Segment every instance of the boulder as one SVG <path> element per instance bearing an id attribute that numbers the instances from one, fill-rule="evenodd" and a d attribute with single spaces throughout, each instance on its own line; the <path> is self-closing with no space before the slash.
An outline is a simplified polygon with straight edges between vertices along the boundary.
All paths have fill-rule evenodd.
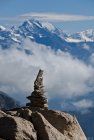
<path id="1" fill-rule="evenodd" d="M 30 109 L 26 108 L 22 108 L 18 110 L 16 114 L 16 115 L 25 119 L 29 121 L 31 121 L 31 117 L 32 111 Z"/>
<path id="2" fill-rule="evenodd" d="M 69 140 L 69 139 L 65 137 L 67 136 L 65 136 L 50 124 L 44 117 L 41 113 L 36 112 L 32 114 L 32 119 L 34 126 L 37 131 L 37 136 L 38 140 Z"/>
<path id="3" fill-rule="evenodd" d="M 60 132 L 65 136 L 71 140 L 87 140 L 86 136 L 85 136 L 83 131 L 80 126 L 75 116 L 70 115 L 70 114 L 58 111 L 48 110 L 40 110 L 39 112 L 43 115 L 48 122 Z"/>
<path id="4" fill-rule="evenodd" d="M 11 140 L 37 140 L 36 132 L 34 128 L 32 123 L 22 118 L 15 116 L 8 115 L 1 111 L 0 112 L 0 137 L 4 139 Z"/>

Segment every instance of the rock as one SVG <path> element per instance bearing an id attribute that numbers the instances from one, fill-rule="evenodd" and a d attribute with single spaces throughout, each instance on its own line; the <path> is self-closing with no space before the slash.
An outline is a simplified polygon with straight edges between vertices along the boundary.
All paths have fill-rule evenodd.
<path id="1" fill-rule="evenodd" d="M 76 117 L 74 117 L 71 115 L 70 114 L 58 111 L 48 110 L 40 110 L 39 112 L 45 117 L 48 122 L 60 132 L 65 136 L 71 140 L 85 140 L 87 139 L 77 120 Z"/>
<path id="2" fill-rule="evenodd" d="M 31 116 L 32 112 L 30 109 L 26 108 L 24 108 L 26 109 L 22 108 L 18 110 L 16 114 L 18 116 L 30 121 L 31 120 Z"/>
<path id="3" fill-rule="evenodd" d="M 32 123 L 24 119 L 19 117 L 13 116 L 8 115 L 0 111 L 0 137 L 8 140 L 37 140 L 36 132 L 34 128 Z"/>
<path id="4" fill-rule="evenodd" d="M 48 122 L 41 113 L 36 112 L 32 114 L 32 120 L 36 130 L 37 130 L 37 134 L 38 140 L 69 140 L 69 139 L 65 137 L 67 136 L 65 136 L 61 133 Z"/>
<path id="5" fill-rule="evenodd" d="M 6 113 L 12 116 L 17 116 L 16 113 L 17 115 L 17 111 L 6 111 Z"/>
<path id="6" fill-rule="evenodd" d="M 70 114 L 58 111 L 51 110 L 38 108 L 30 108 L 33 110 L 31 110 L 28 108 L 19 108 L 21 109 L 17 110 L 16 116 L 12 116 L 3 112 L 4 111 L 0 111 L 0 138 L 2 138 L 8 140 L 86 140 L 86 138 L 76 118 L 71 115 Z M 10 114 L 15 115 L 15 114 L 13 110 L 13 114 L 11 110 Z"/>
<path id="7" fill-rule="evenodd" d="M 37 77 L 34 83 L 34 90 L 31 94 L 31 95 L 26 98 L 30 100 L 30 103 L 25 104 L 30 107 L 37 107 L 44 108 L 48 108 L 47 99 L 44 94 L 43 78 L 43 70 L 39 70 Z"/>
<path id="8" fill-rule="evenodd" d="M 0 118 L 6 116 L 6 113 L 0 110 Z"/>

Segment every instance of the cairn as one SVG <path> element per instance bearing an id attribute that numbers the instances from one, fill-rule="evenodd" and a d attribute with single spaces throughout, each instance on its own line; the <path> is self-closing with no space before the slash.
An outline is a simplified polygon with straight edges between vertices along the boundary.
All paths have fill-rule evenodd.
<path id="1" fill-rule="evenodd" d="M 39 70 L 37 77 L 34 83 L 34 90 L 31 94 L 31 96 L 29 96 L 26 98 L 30 100 L 30 103 L 25 104 L 30 107 L 35 107 L 44 108 L 48 108 L 47 99 L 44 94 L 45 92 L 44 93 L 43 79 L 43 70 Z"/>

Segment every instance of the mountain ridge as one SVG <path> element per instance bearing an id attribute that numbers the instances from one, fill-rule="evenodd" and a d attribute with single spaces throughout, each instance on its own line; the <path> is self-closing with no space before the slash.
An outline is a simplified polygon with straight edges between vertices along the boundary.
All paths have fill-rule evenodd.
<path id="1" fill-rule="evenodd" d="M 4 92 L 0 91 L 0 109 L 3 110 L 8 110 L 13 108 L 20 107 L 20 104 L 14 99 L 12 97 L 8 96 L 9 95 Z"/>
<path id="2" fill-rule="evenodd" d="M 25 40 L 28 39 L 39 44 L 40 44 L 44 45 L 48 47 L 50 46 L 52 49 L 57 50 L 59 49 L 65 52 L 67 52 L 71 54 L 75 57 L 79 59 L 81 59 L 85 61 L 88 60 L 88 59 L 93 52 L 94 54 L 94 33 L 93 29 L 89 31 L 90 30 L 86 31 L 79 33 L 73 34 L 74 35 L 69 35 L 65 33 L 60 31 L 60 30 L 50 23 L 46 22 L 42 22 L 35 20 L 31 19 L 33 20 L 27 20 L 23 22 L 20 26 L 16 27 L 12 27 L 9 29 L 5 28 L 1 26 L 0 35 L 0 47 L 3 49 L 7 49 L 12 47 L 13 46 L 20 49 L 21 51 L 22 47 L 24 50 L 23 45 Z M 87 40 L 86 41 L 86 37 L 88 34 Z M 85 36 L 85 38 L 80 38 Z M 85 34 L 82 36 L 82 33 Z M 27 51 L 29 52 L 29 48 Z M 82 55 L 83 54 L 85 55 Z"/>

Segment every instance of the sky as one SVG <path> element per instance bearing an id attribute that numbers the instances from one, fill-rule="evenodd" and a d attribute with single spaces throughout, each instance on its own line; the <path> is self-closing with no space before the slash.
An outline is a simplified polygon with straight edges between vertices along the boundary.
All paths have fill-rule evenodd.
<path id="1" fill-rule="evenodd" d="M 15 24 L 22 20 L 23 19 L 31 18 L 32 15 L 37 16 L 37 14 L 40 18 L 44 17 L 43 19 L 51 22 L 60 28 L 66 31 L 73 32 L 74 32 L 91 28 L 94 28 L 94 8 L 94 0 L 56 0 L 38 0 L 40 1 L 34 0 L 10 0 L 6 1 L 4 0 L 0 0 L 0 24 L 4 25 Z M 19 17 L 22 16 L 21 18 Z M 46 16 L 46 20 L 45 18 Z"/>

